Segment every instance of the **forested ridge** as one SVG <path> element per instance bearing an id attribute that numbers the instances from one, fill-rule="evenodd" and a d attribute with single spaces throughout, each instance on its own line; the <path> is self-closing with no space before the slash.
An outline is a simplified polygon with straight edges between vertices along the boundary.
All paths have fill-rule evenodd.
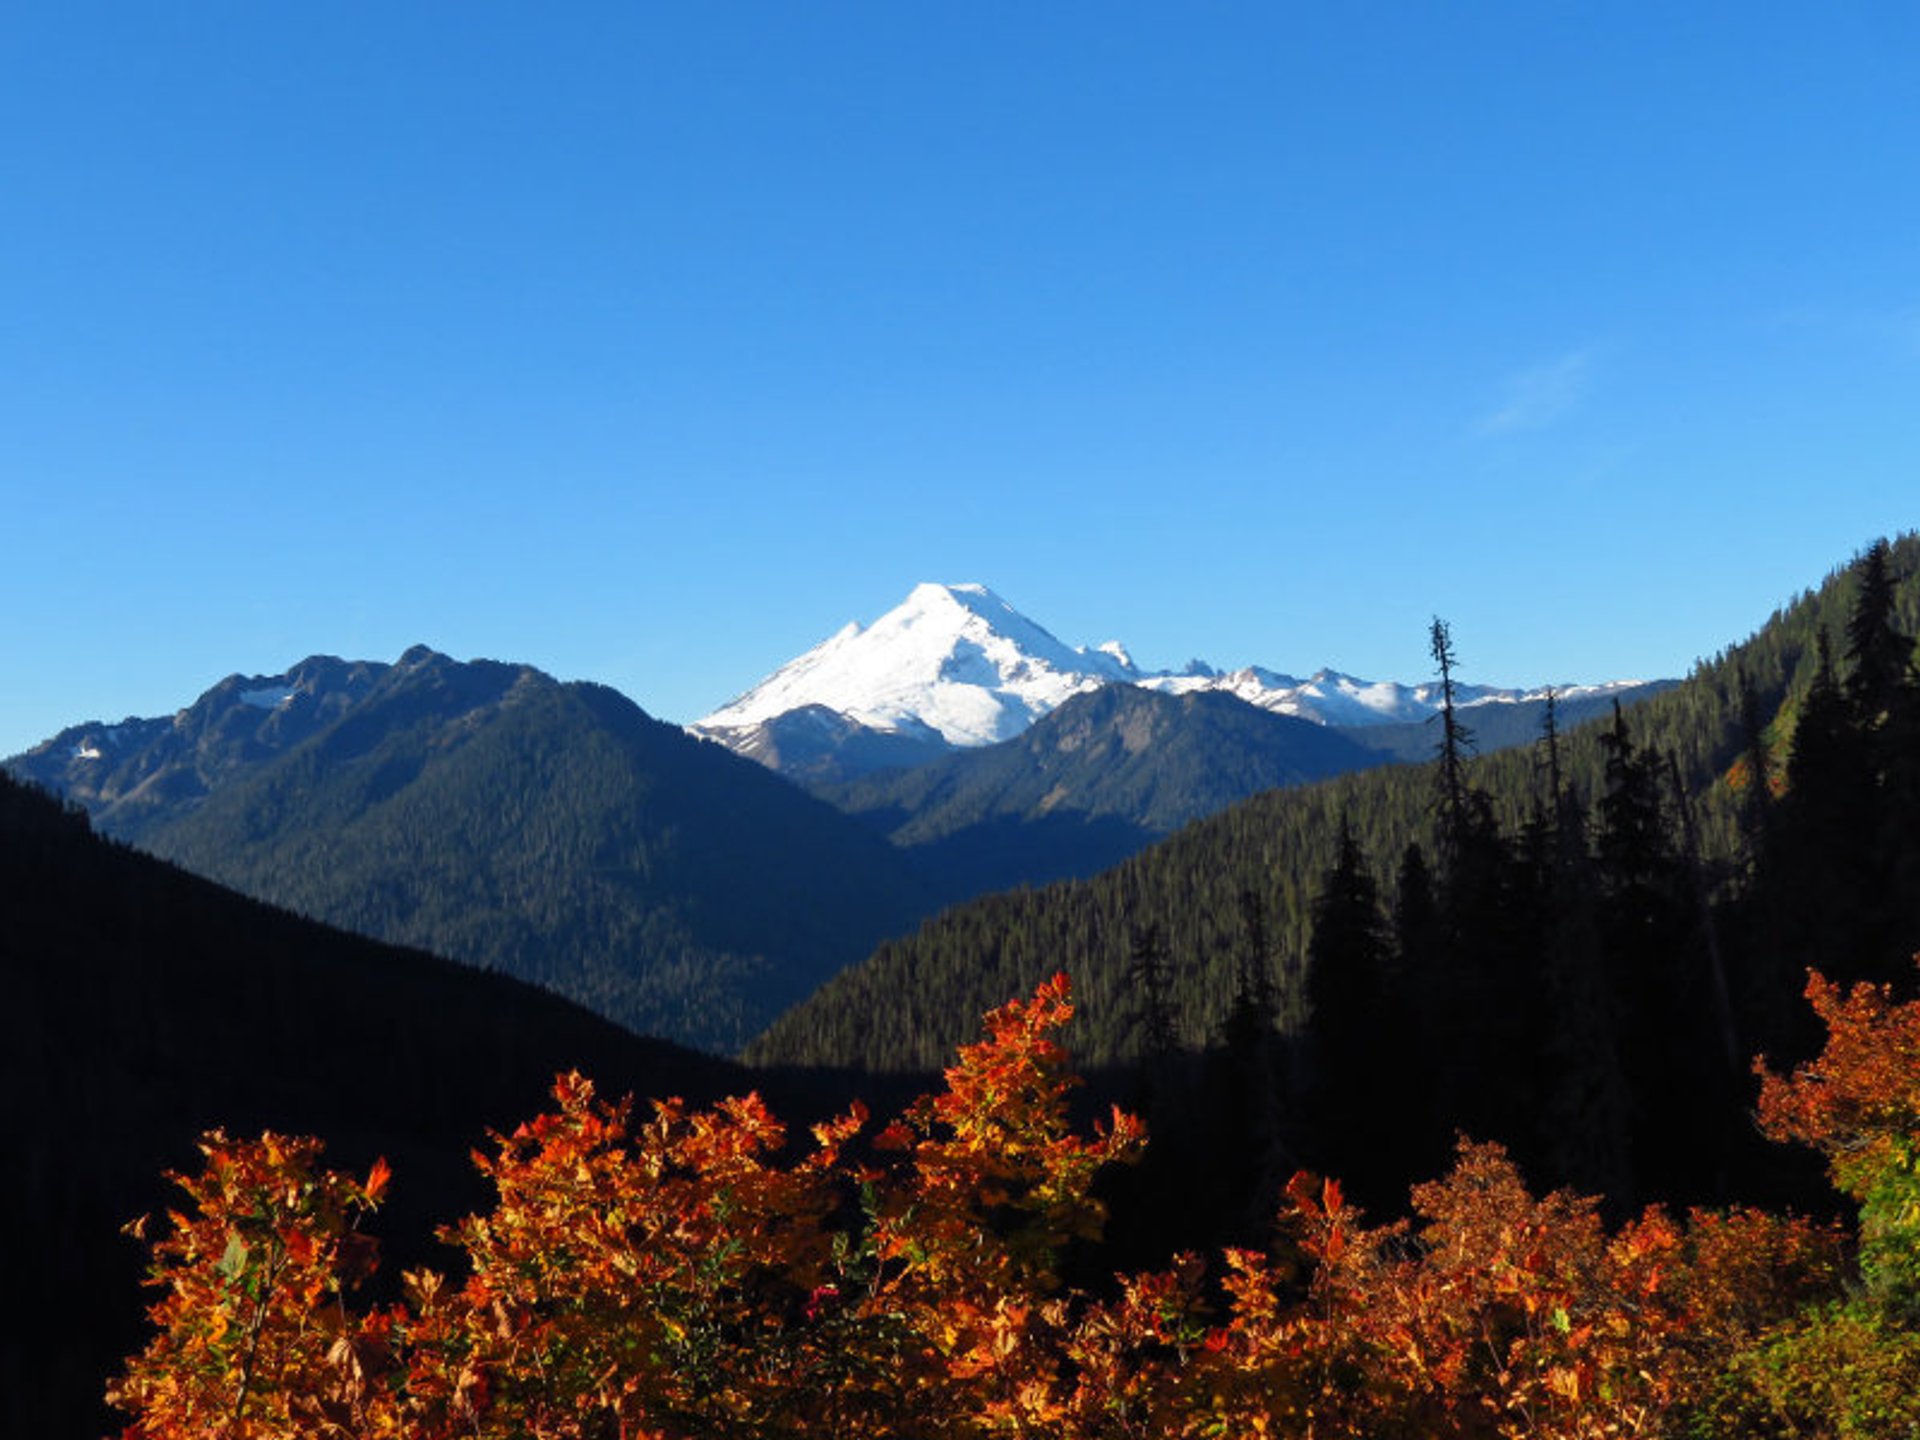
<path id="1" fill-rule="evenodd" d="M 328 706 L 299 703 L 264 712 L 236 699 L 237 681 L 216 688 L 187 718 L 206 710 L 189 750 L 103 810 L 108 825 L 126 821 L 140 846 L 239 891 L 361 933 L 544 985 L 632 1030 L 729 1053 L 834 972 L 934 908 L 915 873 L 887 844 L 772 774 L 656 720 L 607 687 L 559 682 L 528 666 L 454 660 L 419 647 Z M 30 755 L 26 772 L 66 757 Z"/>
<path id="2" fill-rule="evenodd" d="M 1702 663 L 1685 683 L 1631 711 L 1521 750 L 1474 758 L 1458 712 L 1435 727 L 1441 759 L 1269 794 L 1194 826 L 1093 880 L 991 897 L 945 914 L 836 979 L 763 1037 L 753 1058 L 925 1071 L 958 1036 L 961 1018 L 1063 966 L 1085 997 L 1074 1045 L 1082 1063 L 1158 1088 L 1165 1116 L 1196 1136 L 1190 1165 L 1240 1167 L 1222 1182 L 1256 1197 L 1286 1155 L 1328 1162 L 1374 1199 L 1437 1167 L 1455 1128 L 1508 1142 L 1538 1176 L 1629 1200 L 1775 1193 L 1798 1182 L 1775 1171 L 1741 1119 L 1751 1102 L 1744 1058 L 1755 1049 L 1795 1058 L 1811 1041 L 1795 1023 L 1799 977 L 1817 963 L 1844 979 L 1898 980 L 1920 936 L 1912 878 L 1919 864 L 1913 636 L 1920 627 L 1920 540 L 1875 548 L 1778 612 L 1753 638 Z M 1452 636 L 1436 621 L 1432 641 L 1454 678 L 1461 668 Z"/>
<path id="3" fill-rule="evenodd" d="M 1385 763 L 1360 732 L 1339 730 L 1262 710 L 1228 693 L 1169 695 L 1126 684 L 1113 684 L 1070 698 L 1013 740 L 842 783 L 812 785 L 813 792 L 880 831 L 915 859 L 940 892 L 957 898 L 1070 876 L 1092 876 L 1187 822 L 1264 790 Z"/>
<path id="4" fill-rule="evenodd" d="M 1200 1046 L 1217 1037 L 1232 1001 L 1242 937 L 1241 897 L 1251 892 L 1269 916 L 1282 1019 L 1304 1014 L 1304 966 L 1314 894 L 1336 857 L 1343 825 L 1349 827 L 1378 883 L 1388 888 L 1407 844 L 1433 845 L 1436 816 L 1433 766 L 1381 768 L 1264 795 L 1199 822 L 1093 879 L 991 896 L 947 912 L 838 977 L 774 1025 L 749 1053 L 755 1059 L 856 1065 L 877 1070 L 929 1071 L 964 1036 L 968 1017 L 1062 967 L 1075 976 L 1081 1003 L 1075 1052 L 1087 1065 L 1100 1066 L 1138 1054 L 1128 974 L 1130 935 L 1137 926 L 1158 926 L 1169 954 L 1175 1032 L 1183 1045 Z M 1749 639 L 1701 662 L 1683 683 L 1631 710 L 1634 745 L 1673 759 L 1693 802 L 1702 855 L 1720 885 L 1732 877 L 1742 848 L 1737 766 L 1743 751 L 1743 674 L 1776 761 L 1783 759 L 1798 709 L 1817 668 L 1816 635 L 1843 635 L 1858 587 L 1854 567 L 1846 565 L 1782 607 Z M 1528 819 L 1541 792 L 1542 756 L 1535 746 L 1472 758 L 1472 782 L 1509 830 Z M 1601 718 L 1563 735 L 1560 764 L 1572 799 L 1588 812 L 1605 789 L 1608 721 Z M 1920 539 L 1905 535 L 1890 547 L 1894 622 L 1908 635 L 1920 632 Z M 1471 662 L 1471 637 L 1460 637 L 1461 654 Z"/>

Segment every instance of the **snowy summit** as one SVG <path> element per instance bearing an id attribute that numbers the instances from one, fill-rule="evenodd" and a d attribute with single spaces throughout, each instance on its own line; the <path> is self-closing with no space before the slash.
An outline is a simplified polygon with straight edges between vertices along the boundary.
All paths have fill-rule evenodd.
<path id="1" fill-rule="evenodd" d="M 950 747 L 972 747 L 1012 738 L 1072 695 L 1116 681 L 1136 680 L 1138 673 L 1118 642 L 1096 650 L 1069 648 L 984 585 L 922 583 L 898 606 L 867 627 L 852 623 L 696 724 L 697 731 L 714 735 L 758 725 L 807 706 L 823 706 L 863 726 L 884 731 L 934 732 Z"/>
<path id="2" fill-rule="evenodd" d="M 1012 738 L 1073 695 L 1116 682 L 1176 693 L 1218 689 L 1268 710 L 1328 725 L 1347 727 L 1423 720 L 1439 709 L 1438 685 L 1366 681 L 1323 668 L 1305 680 L 1257 666 L 1223 672 L 1197 659 L 1174 671 L 1142 672 L 1118 640 L 1093 647 L 1069 647 L 984 585 L 922 583 L 901 604 L 866 627 L 851 623 L 691 728 L 754 758 L 765 758 L 768 730 L 785 717 L 805 717 L 815 729 L 832 720 L 845 730 L 911 740 L 931 750 L 980 746 Z M 1457 703 L 1469 706 L 1540 699 L 1547 691 L 1455 685 Z M 1637 680 L 1553 688 L 1563 698 L 1598 695 L 1639 685 Z"/>

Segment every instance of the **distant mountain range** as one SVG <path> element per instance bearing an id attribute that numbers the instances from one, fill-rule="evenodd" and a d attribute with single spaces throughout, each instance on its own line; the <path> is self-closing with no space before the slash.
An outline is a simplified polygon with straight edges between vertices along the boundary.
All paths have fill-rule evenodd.
<path id="1" fill-rule="evenodd" d="M 1224 671 L 1196 659 L 1177 671 L 1142 671 L 1119 641 L 1092 647 L 1069 647 L 982 584 L 922 584 L 869 627 L 852 623 L 695 724 L 694 731 L 784 773 L 806 780 L 845 780 L 877 770 L 918 764 L 943 753 L 1011 740 L 1072 697 L 1118 684 L 1174 695 L 1227 693 L 1259 709 L 1328 726 L 1358 728 L 1424 722 L 1439 709 L 1438 685 L 1364 681 L 1326 668 L 1304 679 L 1256 666 Z M 1523 690 L 1459 684 L 1456 702 L 1470 710 L 1543 703 L 1549 686 Z M 1643 694 L 1647 681 L 1551 686 L 1558 699 L 1575 703 Z"/>
<path id="2" fill-rule="evenodd" d="M 86 807 L 98 828 L 244 892 L 349 929 L 531 980 L 635 1030 L 728 1052 L 886 935 L 910 928 L 935 902 L 910 863 L 871 831 L 759 767 L 653 719 L 606 687 L 561 683 L 529 666 L 455 660 L 418 646 L 391 665 L 313 657 L 276 676 L 230 676 L 173 717 L 75 726 L 8 763 L 11 771 Z"/>
<path id="3" fill-rule="evenodd" d="M 602 686 L 561 683 L 528 665 L 456 660 L 419 646 L 392 664 L 314 656 L 274 675 L 231 675 L 172 716 L 74 725 L 6 764 L 11 771 L 86 808 L 95 827 L 238 890 L 352 930 L 534 981 L 638 1032 L 731 1053 L 836 973 L 946 905 L 997 889 L 1093 875 L 1184 825 L 1265 790 L 1431 753 L 1432 687 L 1361 683 L 1328 671 L 1302 682 L 1262 671 L 1144 674 L 1120 646 L 1071 650 L 982 587 L 924 585 L 871 628 L 849 627 L 687 734 Z M 1489 749 L 1535 736 L 1544 702 L 1529 692 L 1461 687 Z M 1566 718 L 1659 688 L 1619 684 L 1567 690 Z"/>

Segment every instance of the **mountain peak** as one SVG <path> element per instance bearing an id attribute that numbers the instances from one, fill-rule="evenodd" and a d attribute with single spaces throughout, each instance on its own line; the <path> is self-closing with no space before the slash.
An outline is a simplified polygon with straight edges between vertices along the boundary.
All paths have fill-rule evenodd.
<path id="1" fill-rule="evenodd" d="M 927 606 L 944 602 L 958 605 L 966 609 L 989 613 L 996 611 L 1010 611 L 1012 607 L 988 587 L 976 582 L 943 583 L 939 582 L 921 582 L 913 588 L 904 604 L 908 606 Z"/>
<path id="2" fill-rule="evenodd" d="M 1069 647 L 984 584 L 925 582 L 914 586 L 903 602 L 868 625 L 851 623 L 696 724 L 694 731 L 757 759 L 783 750 L 766 728 L 792 712 L 813 706 L 836 715 L 868 745 L 874 735 L 964 748 L 1006 741 L 1075 695 L 1118 682 L 1180 695 L 1220 690 L 1267 711 L 1343 728 L 1422 720 L 1438 707 L 1433 684 L 1371 681 L 1325 666 L 1304 680 L 1257 665 L 1224 672 L 1197 658 L 1178 671 L 1143 671 L 1117 639 L 1092 647 Z M 1459 685 L 1455 702 L 1464 705 L 1532 698 L 1537 693 Z"/>
<path id="3" fill-rule="evenodd" d="M 850 624 L 698 723 L 695 730 L 722 739 L 807 705 L 823 706 L 868 729 L 889 732 L 931 729 L 951 745 L 972 746 L 1009 738 L 1071 695 L 1129 675 L 1131 663 L 1111 653 L 1070 648 L 982 583 L 917 584 L 903 602 L 866 626 Z"/>

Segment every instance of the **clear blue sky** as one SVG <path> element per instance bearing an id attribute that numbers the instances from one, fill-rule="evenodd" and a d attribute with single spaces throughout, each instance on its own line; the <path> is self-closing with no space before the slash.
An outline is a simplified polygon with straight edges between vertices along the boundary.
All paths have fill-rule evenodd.
<path id="1" fill-rule="evenodd" d="M 1910 5 L 1072 3 L 136 4 L 30 1 L 0 27 L 0 755 L 77 720 L 168 712 L 229 671 L 272 672 L 313 651 L 389 660 L 414 641 L 612 683 L 664 718 L 692 720 L 849 619 L 877 616 L 921 579 L 983 581 L 1072 644 L 1122 638 L 1144 664 L 1208 660 L 1417 678 L 1430 614 L 1449 617 L 1469 680 L 1506 684 L 1684 672 L 1879 533 L 1920 525 L 1920 9 Z"/>

